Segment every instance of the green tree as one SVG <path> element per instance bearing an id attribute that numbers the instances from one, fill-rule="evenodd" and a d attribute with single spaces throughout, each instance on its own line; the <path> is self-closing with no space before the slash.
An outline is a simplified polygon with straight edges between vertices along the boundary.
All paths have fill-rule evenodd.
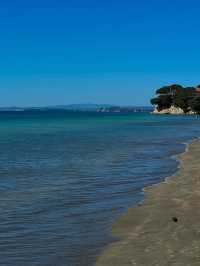
<path id="1" fill-rule="evenodd" d="M 167 108 L 170 108 L 172 104 L 172 99 L 171 95 L 161 95 L 155 98 L 151 99 L 151 104 L 153 105 L 157 105 L 157 107 L 159 111 Z"/>
<path id="2" fill-rule="evenodd" d="M 196 96 L 191 99 L 190 98 L 189 105 L 192 111 L 196 112 L 196 113 L 200 114 L 200 95 L 198 95 Z"/>
<path id="3" fill-rule="evenodd" d="M 173 84 L 171 85 L 162 87 L 156 91 L 156 94 L 169 94 L 174 95 L 172 94 L 180 92 L 184 89 L 181 85 L 177 84 Z"/>
<path id="4" fill-rule="evenodd" d="M 189 99 L 190 99 L 187 94 L 188 93 L 182 92 L 181 93 L 177 93 L 174 97 L 173 100 L 173 104 L 176 108 L 177 107 L 181 108 L 184 112 L 185 113 L 187 113 L 189 110 Z"/>

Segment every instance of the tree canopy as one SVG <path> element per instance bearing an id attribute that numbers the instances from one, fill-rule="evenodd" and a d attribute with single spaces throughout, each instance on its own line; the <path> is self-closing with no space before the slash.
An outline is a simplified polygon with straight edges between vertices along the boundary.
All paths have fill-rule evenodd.
<path id="1" fill-rule="evenodd" d="M 170 107 L 172 104 L 172 97 L 169 95 L 161 95 L 156 98 L 153 98 L 151 101 L 152 105 L 157 105 L 159 110 L 166 109 L 166 108 L 170 108 Z"/>
<path id="2" fill-rule="evenodd" d="M 180 85 L 176 84 L 172 84 L 172 85 L 162 87 L 156 91 L 156 94 L 173 94 L 179 92 L 183 90 L 183 87 Z"/>
<path id="3" fill-rule="evenodd" d="M 198 95 L 194 97 L 190 100 L 189 104 L 192 110 L 197 113 L 200 114 L 200 95 Z"/>

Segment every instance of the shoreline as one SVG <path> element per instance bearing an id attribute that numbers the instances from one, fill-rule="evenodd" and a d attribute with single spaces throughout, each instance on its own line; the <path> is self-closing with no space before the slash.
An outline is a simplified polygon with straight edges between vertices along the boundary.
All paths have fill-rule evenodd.
<path id="1" fill-rule="evenodd" d="M 119 239 L 119 240 L 107 246 L 101 255 L 97 259 L 96 266 L 124 266 L 128 265 L 163 266 L 175 265 L 180 266 L 200 265 L 200 213 L 198 204 L 200 201 L 200 142 L 199 138 L 186 144 L 185 152 L 175 156 L 179 163 L 177 170 L 172 176 L 168 177 L 162 182 L 146 188 L 143 190 L 146 195 L 145 199 L 137 205 L 129 209 L 126 213 L 121 216 L 113 226 L 113 235 Z"/>

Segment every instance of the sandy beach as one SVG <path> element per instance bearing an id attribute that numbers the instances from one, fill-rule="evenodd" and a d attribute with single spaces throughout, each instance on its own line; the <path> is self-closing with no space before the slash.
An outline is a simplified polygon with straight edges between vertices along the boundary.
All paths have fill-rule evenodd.
<path id="1" fill-rule="evenodd" d="M 181 162 L 180 167 L 175 175 L 166 179 L 166 181 L 155 186 L 146 189 L 146 197 L 143 203 L 131 209 L 120 218 L 113 227 L 113 235 L 119 237 L 118 241 L 107 247 L 97 260 L 96 266 L 124 266 L 129 265 L 164 266 L 168 266 L 172 265 L 181 266 L 200 265 L 200 173 L 200 141 L 198 140 L 190 144 L 187 151 L 183 154 L 179 156 Z"/>

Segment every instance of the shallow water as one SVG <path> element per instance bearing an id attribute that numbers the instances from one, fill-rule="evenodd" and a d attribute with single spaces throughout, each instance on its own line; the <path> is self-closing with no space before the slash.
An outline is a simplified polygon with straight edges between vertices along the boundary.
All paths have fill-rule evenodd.
<path id="1" fill-rule="evenodd" d="M 93 265 L 96 257 L 105 245 L 113 240 L 110 232 L 113 221 L 130 206 L 143 199 L 142 187 L 160 182 L 165 177 L 173 173 L 177 166 L 177 162 L 170 157 L 184 150 L 184 143 L 200 135 L 200 119 L 190 116 L 157 116 L 143 113 L 122 115 L 118 114 L 77 113 L 57 112 L 51 112 L 10 112 L 0 113 L 0 210 L 1 214 L 0 225 L 0 265 L 7 266 L 47 265 L 66 266 L 86 266 Z"/>

